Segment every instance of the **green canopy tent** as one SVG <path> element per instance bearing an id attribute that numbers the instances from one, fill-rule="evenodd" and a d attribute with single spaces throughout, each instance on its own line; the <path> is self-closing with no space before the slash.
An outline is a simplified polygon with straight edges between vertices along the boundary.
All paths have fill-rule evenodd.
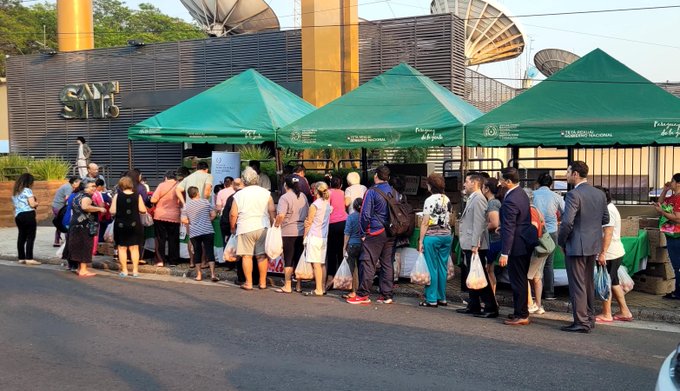
<path id="1" fill-rule="evenodd" d="M 680 100 L 616 60 L 601 50 L 596 49 L 527 91 L 466 125 L 465 136 L 467 146 L 499 147 L 574 146 L 605 146 L 624 145 L 628 146 L 680 144 Z"/>
<path id="2" fill-rule="evenodd" d="M 463 124 L 480 116 L 481 112 L 449 91 L 410 66 L 403 63 L 395 67 L 280 130 L 277 135 L 278 146 L 302 149 L 341 148 L 347 149 L 364 148 L 453 146 L 461 145 Z"/>
<path id="3" fill-rule="evenodd" d="M 128 140 L 222 144 L 258 144 L 268 141 L 275 141 L 277 130 L 313 111 L 315 107 L 289 91 L 263 76 L 253 69 L 249 69 L 199 94 L 129 128 L 128 133 Z"/>

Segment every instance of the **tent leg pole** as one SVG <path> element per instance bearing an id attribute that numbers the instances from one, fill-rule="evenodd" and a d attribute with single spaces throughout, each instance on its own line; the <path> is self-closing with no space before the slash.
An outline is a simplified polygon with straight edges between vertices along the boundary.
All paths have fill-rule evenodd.
<path id="1" fill-rule="evenodd" d="M 520 147 L 512 147 L 511 150 L 511 159 L 513 164 L 512 165 L 514 168 L 519 169 Z"/>
<path id="2" fill-rule="evenodd" d="M 362 181 L 368 188 L 368 162 L 367 149 L 362 147 L 361 151 L 361 155 L 362 177 Z"/>
<path id="3" fill-rule="evenodd" d="M 131 170 L 133 165 L 132 158 L 132 144 L 131 140 L 128 140 L 128 169 Z"/>
<path id="4" fill-rule="evenodd" d="M 282 162 L 281 159 L 281 151 L 278 147 L 276 143 L 275 144 L 275 152 L 276 168 L 277 184 L 280 186 L 277 186 L 277 190 L 283 187 L 281 185 L 284 179 L 282 174 L 283 174 L 282 168 L 283 168 Z"/>

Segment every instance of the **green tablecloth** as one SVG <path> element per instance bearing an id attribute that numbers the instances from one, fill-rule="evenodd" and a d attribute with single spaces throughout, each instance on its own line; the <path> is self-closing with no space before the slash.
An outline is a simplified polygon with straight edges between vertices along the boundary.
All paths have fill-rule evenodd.
<path id="1" fill-rule="evenodd" d="M 627 269 L 630 275 L 637 273 L 640 269 L 640 262 L 649 255 L 649 244 L 646 230 L 639 230 L 637 237 L 622 237 L 621 240 L 626 253 L 623 258 L 622 263 Z M 565 269 L 565 257 L 561 248 L 557 246 L 553 259 L 554 269 Z M 461 258 L 461 251 L 457 237 L 454 237 L 454 250 L 459 265 Z M 415 240 L 415 247 L 413 244 L 413 236 L 411 239 L 411 247 L 417 248 L 418 237 L 416 235 Z"/>

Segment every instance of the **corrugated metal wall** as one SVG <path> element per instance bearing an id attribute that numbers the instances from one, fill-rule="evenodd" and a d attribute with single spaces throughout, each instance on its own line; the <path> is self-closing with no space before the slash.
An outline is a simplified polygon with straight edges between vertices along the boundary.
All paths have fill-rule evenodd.
<path id="1" fill-rule="evenodd" d="M 127 168 L 128 145 L 127 132 L 128 127 L 180 102 L 250 67 L 301 96 L 301 43 L 299 30 L 155 44 L 137 48 L 131 47 L 100 49 L 82 52 L 12 57 L 8 59 L 8 86 L 10 121 L 10 145 L 13 153 L 38 157 L 60 155 L 74 162 L 77 154 L 76 136 L 85 136 L 93 150 L 92 160 L 106 167 L 106 175 L 114 179 Z M 406 62 L 474 104 L 480 103 L 470 99 L 464 64 L 464 34 L 462 21 L 449 13 L 371 22 L 360 24 L 360 83 L 364 82 L 402 62 Z M 119 81 L 120 93 L 116 98 L 116 105 L 120 107 L 120 116 L 114 119 L 64 120 L 60 115 L 59 93 L 66 84 L 90 82 Z M 198 153 L 206 148 L 183 150 L 183 145 L 170 143 L 133 142 L 133 165 L 141 169 L 151 184 L 157 183 L 165 170 L 179 166 L 182 156 Z M 446 149 L 431 150 L 431 160 L 457 156 L 457 150 Z"/>
<path id="2" fill-rule="evenodd" d="M 128 152 L 127 131 L 128 127 L 170 107 L 247 69 L 254 68 L 267 77 L 298 94 L 301 90 L 301 44 L 299 30 L 199 40 L 154 44 L 138 48 L 129 47 L 102 49 L 73 53 L 60 53 L 54 56 L 44 54 L 8 58 L 8 86 L 10 121 L 10 145 L 13 153 L 38 157 L 59 155 L 75 162 L 77 151 L 76 137 L 85 136 L 93 151 L 92 160 L 105 167 L 107 176 L 115 178 L 128 167 Z M 67 120 L 60 117 L 61 105 L 58 94 L 66 84 L 118 81 L 120 85 L 120 94 L 116 96 L 116 105 L 120 107 L 120 117 L 113 119 Z M 165 170 L 179 166 L 183 155 L 182 144 L 172 143 L 133 142 L 133 165 L 142 170 L 152 184 L 158 182 Z"/>

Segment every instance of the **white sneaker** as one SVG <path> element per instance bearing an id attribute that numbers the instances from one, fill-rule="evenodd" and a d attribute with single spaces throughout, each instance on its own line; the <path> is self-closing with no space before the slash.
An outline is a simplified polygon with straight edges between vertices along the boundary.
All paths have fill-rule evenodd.
<path id="1" fill-rule="evenodd" d="M 546 311 L 545 311 L 543 306 L 542 306 L 537 309 L 536 314 L 540 314 L 539 315 L 545 314 Z"/>
<path id="2" fill-rule="evenodd" d="M 24 260 L 18 260 L 18 263 L 20 264 L 24 264 L 27 262 Z"/>
<path id="3" fill-rule="evenodd" d="M 25 263 L 27 265 L 41 265 L 41 262 L 37 261 L 30 259 L 32 260 L 26 260 Z"/>
<path id="4" fill-rule="evenodd" d="M 536 313 L 539 309 L 536 304 L 532 304 L 528 309 L 528 311 L 531 315 L 532 314 Z"/>

